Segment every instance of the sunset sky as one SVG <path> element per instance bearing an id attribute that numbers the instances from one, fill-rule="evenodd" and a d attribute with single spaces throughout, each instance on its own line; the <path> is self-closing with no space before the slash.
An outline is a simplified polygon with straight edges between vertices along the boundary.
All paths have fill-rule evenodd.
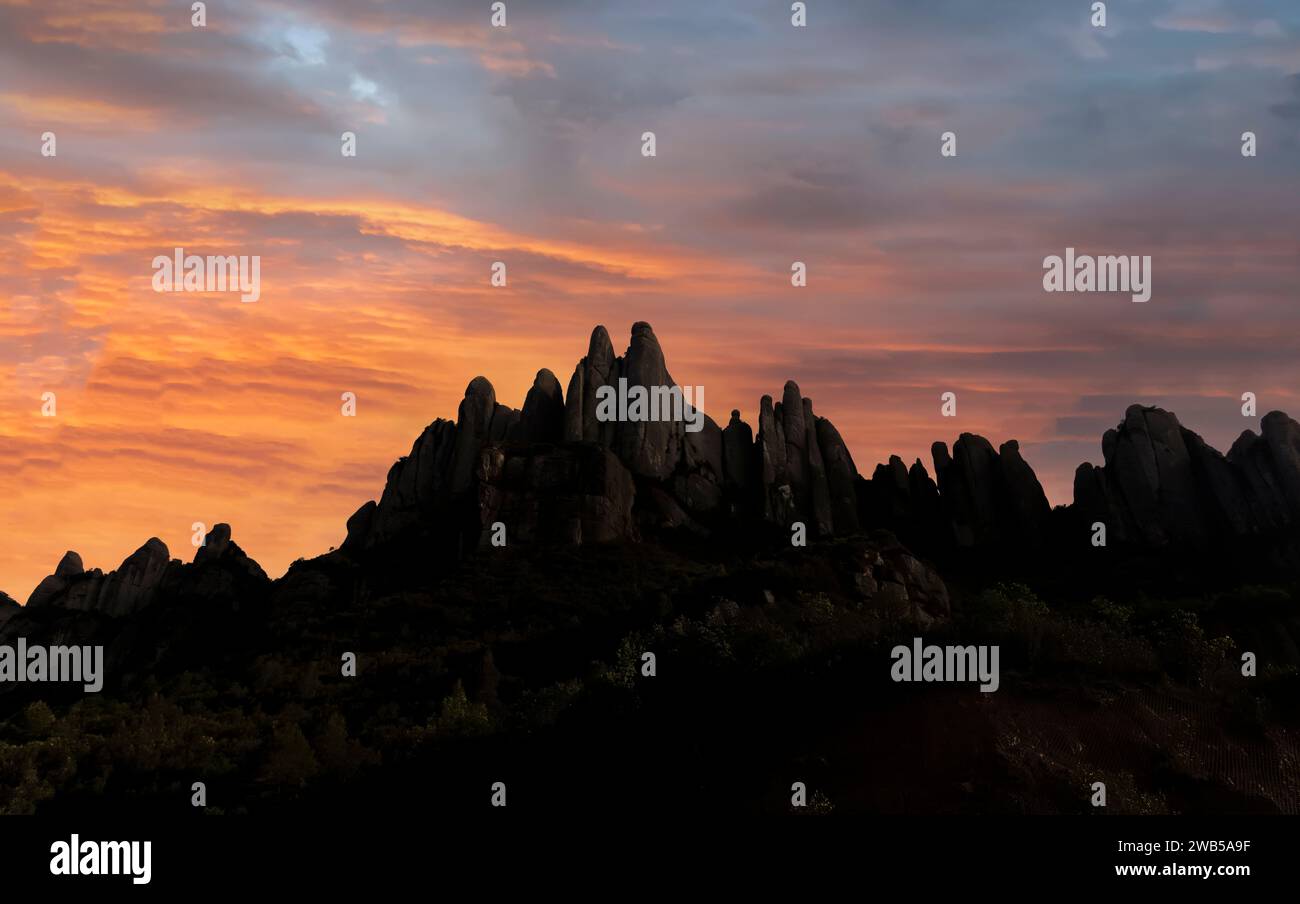
<path id="1" fill-rule="evenodd" d="M 487 375 L 502 402 L 519 407 L 538 367 L 550 367 L 565 386 L 595 324 L 607 325 L 621 353 L 634 320 L 653 323 L 678 382 L 706 387 L 706 411 L 722 424 L 734 407 L 756 428 L 758 399 L 793 378 L 843 433 L 863 474 L 893 453 L 930 464 L 929 443 L 970 430 L 998 443 L 1016 437 L 1055 504 L 1069 503 L 1074 466 L 1101 458 L 1100 438 L 1132 402 L 1163 405 L 1221 449 L 1258 420 L 1241 417 L 1241 393 L 1300 416 L 1300 5 L 1293 0 L 1113 0 L 1105 29 L 1090 26 L 1090 0 L 808 0 L 808 27 L 790 27 L 790 2 L 507 0 L 508 27 L 489 28 L 489 2 L 212 0 L 206 28 L 192 28 L 189 1 L 0 0 L 0 588 L 22 602 L 68 548 L 107 572 L 152 535 L 188 562 L 192 522 L 231 522 L 235 540 L 272 575 L 342 542 L 346 517 L 381 491 L 387 469 L 433 418 L 452 417 L 470 379 Z M 1045 294 L 1042 261 L 1070 245 L 1085 253 L 1151 255 L 1154 291 L 1147 305 L 1116 294 Z M 180 246 L 195 254 L 261 255 L 261 301 L 243 305 L 236 294 L 160 294 L 151 290 L 151 259 Z M 958 417 L 940 417 L 940 393 L 958 393 Z M 789 285 L 794 260 L 808 263 L 808 287 Z M 942 132 L 958 134 L 958 157 L 939 155 Z M 508 288 L 488 283 L 495 260 L 508 264 Z M 341 417 L 341 393 L 357 393 L 358 417 Z M 340 155 L 342 132 L 357 133 L 357 157 Z M 1258 134 L 1258 157 L 1241 156 L 1245 130 Z M 656 132 L 657 157 L 641 156 L 642 132 Z M 40 415 L 44 392 L 57 394 L 57 417 Z M 45 131 L 56 133 L 57 157 L 40 154 Z"/>

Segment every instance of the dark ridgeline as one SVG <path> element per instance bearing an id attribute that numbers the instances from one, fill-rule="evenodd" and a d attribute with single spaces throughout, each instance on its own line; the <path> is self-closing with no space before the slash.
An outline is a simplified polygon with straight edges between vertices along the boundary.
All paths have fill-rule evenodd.
<path id="1" fill-rule="evenodd" d="M 950 451 L 942 441 L 932 445 L 934 478 L 918 458 L 909 468 L 895 455 L 864 480 L 834 425 L 789 380 L 779 401 L 761 398 L 757 433 L 733 411 L 725 429 L 705 415 L 700 432 L 688 432 L 681 421 L 601 422 L 596 417 L 597 390 L 626 378 L 631 386 L 674 386 L 651 325 L 638 322 L 625 355 L 616 357 L 607 330 L 597 326 L 564 394 L 552 371 L 540 369 L 521 411 L 499 404 L 490 381 L 480 375 L 468 385 L 455 422 L 439 418 L 419 435 L 409 454 L 392 465 L 379 502 L 367 502 L 349 519 L 342 549 L 319 559 L 341 559 L 380 570 L 394 566 L 393 550 L 419 549 L 420 565 L 453 562 L 488 544 L 493 522 L 505 523 L 509 544 L 572 547 L 682 532 L 698 544 L 778 546 L 789 541 L 791 524 L 802 521 L 810 539 L 841 537 L 877 528 L 891 531 L 910 548 L 941 563 L 971 552 L 1004 564 L 1040 564 L 1058 553 L 1066 563 L 1088 556 L 1093 522 L 1106 524 L 1109 547 L 1136 554 L 1223 552 L 1248 567 L 1295 567 L 1300 529 L 1300 425 L 1280 411 L 1264 416 L 1261 435 L 1246 430 L 1224 457 L 1162 409 L 1135 405 L 1103 439 L 1104 466 L 1081 464 L 1076 473 L 1074 505 L 1051 510 L 1041 485 L 1013 439 L 995 449 L 985 437 L 963 432 Z M 170 558 L 165 544 L 153 537 L 112 572 L 89 569 L 70 551 L 28 599 L 28 611 L 49 607 L 115 617 L 129 616 L 161 598 L 234 607 L 269 595 L 273 583 L 231 538 L 229 525 L 217 524 L 190 565 Z M 12 619 L 12 601 L 0 596 L 0 619 Z"/>
<path id="2" fill-rule="evenodd" d="M 1300 425 L 1279 411 L 1262 418 L 1263 436 L 1245 431 L 1226 458 L 1161 409 L 1131 406 L 1122 424 L 1103 438 L 1104 467 L 1082 464 L 1076 476 L 1076 502 L 1054 517 L 1039 481 L 1013 439 L 995 449 L 984 437 L 962 433 L 950 453 L 944 442 L 933 445 L 934 479 L 918 459 L 909 469 L 895 456 L 863 480 L 833 423 L 817 415 L 794 381 L 786 382 L 781 401 L 761 399 L 757 435 L 735 410 L 724 430 L 706 415 L 700 433 L 686 432 L 681 423 L 600 423 L 596 417 L 596 390 L 625 378 L 633 385 L 675 385 L 650 325 L 637 323 L 626 355 L 616 358 L 606 329 L 595 328 L 587 355 L 576 367 L 564 402 L 551 371 L 540 371 L 521 413 L 497 403 L 490 383 L 480 376 L 470 384 L 456 424 L 441 419 L 425 430 L 407 457 L 395 463 L 379 503 L 367 503 L 349 521 L 345 549 L 356 551 L 380 545 L 411 525 L 455 512 L 455 523 L 469 528 L 468 543 L 486 542 L 485 526 L 501 520 L 514 540 L 575 545 L 639 537 L 638 529 L 680 528 L 725 542 L 761 521 L 780 540 L 794 521 L 804 522 L 811 537 L 845 536 L 866 528 L 886 528 L 927 554 L 970 549 L 1033 553 L 1049 544 L 1087 544 L 1092 522 L 1106 523 L 1111 544 L 1143 550 L 1180 549 L 1198 551 L 1244 539 L 1263 540 L 1270 554 L 1289 549 L 1285 542 L 1300 524 Z"/>
<path id="3" fill-rule="evenodd" d="M 621 358 L 600 326 L 567 385 L 541 369 L 520 411 L 499 404 L 487 378 L 472 380 L 454 421 L 435 420 L 391 468 L 381 495 L 348 518 L 345 542 L 272 581 L 218 523 L 188 564 L 152 538 L 107 575 L 69 551 L 22 608 L 0 594 L 0 643 L 104 645 L 104 693 L 33 682 L 0 684 L 0 742 L 11 743 L 0 769 L 0 810 L 73 812 L 111 802 L 173 814 L 198 774 L 221 807 L 334 813 L 341 804 L 480 808 L 480 790 L 506 773 L 529 789 L 531 806 L 570 807 L 567 788 L 601 787 L 602 807 L 786 811 L 791 773 L 821 781 L 846 808 L 874 812 L 1080 812 L 1089 807 L 1074 785 L 1124 751 L 1122 766 L 1148 794 L 1115 806 L 1213 812 L 1229 808 L 1295 813 L 1300 803 L 1276 776 L 1292 755 L 1259 732 L 1297 699 L 1287 669 L 1300 663 L 1300 633 L 1284 583 L 1294 580 L 1300 509 L 1300 427 L 1274 412 L 1222 457 L 1163 410 L 1134 406 L 1103 442 L 1105 465 L 1079 467 L 1074 505 L 1053 510 L 1014 440 L 997 447 L 971 433 L 933 447 L 933 472 L 893 457 L 863 478 L 835 427 L 788 381 L 778 401 L 762 397 L 756 431 L 733 411 L 724 429 L 707 417 L 693 434 L 680 422 L 604 423 L 595 416 L 600 386 L 674 384 L 650 326 L 638 323 Z M 964 688 L 911 689 L 889 682 L 889 645 L 921 634 L 1002 646 L 1004 679 L 997 695 Z M 1240 649 L 1255 650 L 1271 672 L 1257 681 L 1237 675 Z M 660 655 L 658 678 L 638 678 L 640 650 Z M 1209 752 L 1170 770 L 1169 746 Z M 359 678 L 340 676 L 342 652 L 356 652 Z M 1108 547 L 1092 547 L 1092 522 L 1107 524 Z M 791 525 L 803 521 L 809 545 L 793 549 Z M 492 548 L 493 523 L 506 525 L 507 548 Z M 1250 748 L 1249 768 L 1218 753 Z M 1201 615 L 1178 608 L 1200 593 Z M 35 769 L 54 790 L 21 779 Z M 680 790 L 705 786 L 685 804 Z"/>

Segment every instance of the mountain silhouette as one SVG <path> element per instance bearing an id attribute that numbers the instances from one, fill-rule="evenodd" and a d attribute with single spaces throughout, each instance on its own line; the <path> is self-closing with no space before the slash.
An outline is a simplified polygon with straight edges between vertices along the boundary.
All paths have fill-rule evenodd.
<path id="1" fill-rule="evenodd" d="M 1078 776 L 1118 768 L 1145 789 L 1130 811 L 1300 812 L 1281 765 L 1292 755 L 1260 719 L 1294 719 L 1300 640 L 1293 585 L 1300 537 L 1300 425 L 1275 411 L 1221 455 L 1162 409 L 1134 405 L 1103 439 L 1103 465 L 1079 465 L 1073 504 L 1053 509 L 1014 439 L 995 445 L 971 432 L 932 446 L 932 469 L 894 457 L 862 475 L 835 427 L 792 382 L 761 400 L 756 427 L 733 411 L 725 427 L 684 407 L 681 418 L 610 421 L 601 403 L 620 389 L 675 387 L 652 327 L 637 322 L 621 357 L 599 325 L 567 384 L 541 369 L 519 410 L 500 404 L 485 376 L 470 381 L 455 420 L 435 419 L 391 468 L 380 493 L 350 516 L 340 548 L 294 563 L 275 581 L 236 544 L 230 525 L 215 524 L 188 564 L 153 537 L 107 574 L 69 550 L 22 607 L 0 594 L 0 643 L 104 645 L 105 692 L 91 699 L 74 687 L 0 684 L 0 721 L 51 704 L 64 736 L 86 745 L 48 804 L 31 784 L 0 785 L 0 812 L 76 808 L 105 796 L 165 810 L 196 773 L 214 773 L 211 791 L 248 808 L 317 807 L 419 793 L 435 806 L 475 803 L 466 789 L 507 769 L 559 790 L 558 774 L 601 784 L 611 801 L 654 808 L 674 798 L 673 789 L 710 782 L 709 807 L 777 810 L 791 770 L 809 771 L 810 743 L 840 801 L 855 809 L 960 812 L 1078 812 Z M 1006 676 L 992 703 L 946 689 L 918 692 L 889 683 L 887 650 L 922 634 L 1002 646 Z M 1262 662 L 1259 680 L 1243 677 L 1236 663 L 1245 651 Z M 1169 765 L 1168 748 L 1207 750 L 1205 758 Z M 659 656 L 660 678 L 644 679 L 644 651 Z M 360 677 L 339 676 L 339 659 L 352 654 Z M 172 773 L 140 751 L 167 748 Z M 864 740 L 861 725 L 876 725 L 884 741 Z M 533 791 L 560 807 L 561 791 Z M 28 739 L 37 759 L 48 735 Z M 1253 750 L 1245 765 L 1224 751 Z M 925 757 L 904 753 L 926 738 Z M 1042 773 L 1050 761 L 1070 776 Z"/>
<path id="2" fill-rule="evenodd" d="M 1032 555 L 1051 545 L 1077 551 L 1089 544 L 1091 525 L 1105 524 L 1110 543 L 1122 549 L 1197 554 L 1213 548 L 1230 552 L 1245 565 L 1295 566 L 1300 515 L 1300 424 L 1277 410 L 1262 417 L 1260 435 L 1245 430 L 1225 457 L 1163 409 L 1134 405 L 1102 441 L 1104 465 L 1081 464 L 1075 475 L 1075 502 L 1054 512 L 1015 439 L 995 448 L 985 437 L 963 432 L 951 448 L 939 441 L 932 448 L 934 478 L 918 458 L 909 469 L 896 455 L 864 479 L 832 421 L 817 415 L 794 381 L 786 381 L 779 401 L 761 397 L 757 433 L 734 410 L 725 429 L 705 414 L 700 431 L 688 431 L 683 420 L 604 422 L 596 416 L 600 389 L 618 386 L 674 387 L 661 346 L 649 323 L 637 322 L 625 354 L 616 357 L 607 329 L 597 325 L 564 393 L 552 371 L 540 369 L 520 411 L 498 403 L 490 380 L 477 376 L 467 388 L 455 422 L 436 419 L 392 467 L 378 501 L 366 502 L 348 520 L 340 555 L 367 562 L 403 537 L 422 536 L 431 560 L 454 560 L 490 543 L 492 525 L 503 525 L 507 544 L 581 545 L 637 539 L 670 530 L 730 544 L 741 538 L 780 543 L 798 522 L 812 538 L 848 536 L 866 529 L 886 528 L 919 552 L 938 557 L 965 550 Z M 27 604 L 128 616 L 167 592 L 207 597 L 270 584 L 263 571 L 232 541 L 229 525 L 215 525 L 190 567 L 172 558 L 163 542 L 153 537 L 113 571 L 87 570 L 71 551 L 29 597 Z"/>

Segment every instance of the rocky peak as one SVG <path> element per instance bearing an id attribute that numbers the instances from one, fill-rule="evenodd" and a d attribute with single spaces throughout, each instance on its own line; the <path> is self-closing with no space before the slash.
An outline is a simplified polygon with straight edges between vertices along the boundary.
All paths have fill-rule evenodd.
<path id="1" fill-rule="evenodd" d="M 100 569 L 83 570 L 80 556 L 72 552 L 65 554 L 56 571 L 41 582 L 28 600 L 29 607 L 58 606 L 66 609 L 96 611 L 115 616 L 130 614 L 150 603 L 170 563 L 169 553 L 164 543 L 156 537 L 148 541 L 124 560 L 118 569 L 105 575 Z"/>
<path id="2" fill-rule="evenodd" d="M 936 441 L 931 447 L 936 479 L 932 479 L 919 459 L 908 469 L 897 456 L 891 456 L 889 464 L 878 466 L 870 484 L 863 489 L 867 523 L 888 528 L 924 548 L 1007 546 L 1011 544 L 1035 546 L 1044 542 L 1050 506 L 1035 473 L 1021 455 L 1017 440 L 1006 441 L 996 450 L 986 438 L 969 432 L 960 434 L 950 453 L 946 443 Z"/>
<path id="3" fill-rule="evenodd" d="M 485 512 L 544 512 L 546 493 L 578 493 L 569 474 L 573 462 L 591 460 L 587 455 L 562 453 L 544 454 L 531 446 L 592 443 L 607 449 L 634 480 L 640 521 L 649 525 L 680 526 L 699 531 L 718 518 L 757 515 L 787 530 L 794 520 L 803 520 L 816 536 L 849 532 L 858 529 L 855 464 L 831 422 L 817 416 L 795 382 L 787 381 L 779 405 L 766 395 L 760 404 L 758 438 L 735 409 L 725 431 L 701 411 L 697 429 L 686 429 L 696 410 L 686 404 L 683 419 L 604 421 L 597 418 L 598 396 L 605 387 L 675 388 L 660 341 L 648 322 L 633 323 L 627 352 L 617 358 L 607 329 L 594 327 L 585 356 L 577 363 L 565 395 L 550 369 L 539 370 L 519 413 L 498 404 L 491 383 L 481 376 L 469 384 L 455 423 L 436 421 L 391 470 L 380 501 L 363 504 L 349 520 L 345 549 L 356 550 L 374 546 L 417 524 L 456 521 L 468 505 L 483 528 Z M 625 483 L 611 475 L 602 484 L 618 497 L 606 508 L 621 513 L 608 525 L 587 522 L 582 537 L 628 536 L 623 501 Z M 494 488 L 486 502 L 479 492 L 485 485 Z M 618 474 L 601 460 L 602 474 Z"/>
<path id="4" fill-rule="evenodd" d="M 461 493 L 470 490 L 480 447 L 497 433 L 504 437 L 506 433 L 511 410 L 498 405 L 494 388 L 487 378 L 479 376 L 470 381 L 458 410 L 453 457 L 449 484 L 452 492 Z"/>
<path id="5" fill-rule="evenodd" d="M 155 537 L 150 539 L 126 559 L 119 568 L 106 577 L 96 599 L 87 601 L 87 607 L 116 616 L 128 615 L 143 608 L 151 603 L 170 561 L 168 547 L 159 539 Z"/>
<path id="6" fill-rule="evenodd" d="M 1291 522 L 1300 521 L 1300 424 L 1282 412 L 1272 410 L 1261 419 L 1261 435 L 1266 447 L 1270 466 L 1276 482 L 1284 497 Z"/>
<path id="7" fill-rule="evenodd" d="M 723 432 L 724 487 L 733 505 L 743 504 L 745 494 L 747 489 L 755 484 L 754 469 L 754 438 L 752 428 L 741 419 L 739 409 L 733 409 L 728 423 Z"/>
<path id="8" fill-rule="evenodd" d="M 602 325 L 597 325 L 593 330 L 590 338 L 587 356 L 584 360 L 599 372 L 606 374 L 611 373 L 615 360 L 613 344 L 606 328 Z M 648 323 L 643 325 L 648 327 Z"/>
<path id="9" fill-rule="evenodd" d="M 60 561 L 54 572 L 43 579 L 29 596 L 26 605 L 30 607 L 38 607 L 53 603 L 65 593 L 70 583 L 83 576 L 84 570 L 73 571 L 74 568 L 80 569 L 80 557 L 69 551 Z M 75 556 L 75 566 L 71 560 L 69 556 Z"/>
<path id="10" fill-rule="evenodd" d="M 549 369 L 543 368 L 537 372 L 533 385 L 527 393 L 519 421 L 511 438 L 522 443 L 558 443 L 564 438 L 565 410 L 562 390 L 558 380 Z"/>
<path id="11" fill-rule="evenodd" d="M 57 599 L 66 591 L 68 587 L 85 573 L 82 560 L 79 554 L 73 551 L 67 551 L 57 565 L 54 572 L 41 581 L 28 598 L 27 605 L 39 607 Z"/>
<path id="12" fill-rule="evenodd" d="M 74 551 L 67 551 L 56 568 L 54 574 L 59 577 L 65 578 L 74 577 L 83 573 L 85 569 L 80 555 Z"/>
<path id="13" fill-rule="evenodd" d="M 196 550 L 194 560 L 196 564 L 221 558 L 228 550 L 231 545 L 231 529 L 228 523 L 218 523 L 205 535 L 204 544 Z"/>
<path id="14" fill-rule="evenodd" d="M 683 422 L 670 420 L 618 421 L 614 428 L 613 451 L 633 474 L 657 480 L 664 480 L 670 477 L 680 462 L 685 433 Z M 628 387 L 670 387 L 676 385 L 667 370 L 662 349 L 649 323 L 639 322 L 633 325 L 630 343 L 618 369 L 619 379 L 626 379 Z"/>
<path id="15" fill-rule="evenodd" d="M 615 385 L 617 381 L 617 362 L 608 332 L 602 324 L 594 328 L 590 338 L 587 354 L 576 366 L 566 394 L 564 440 L 571 442 L 588 441 L 611 445 L 615 426 L 611 423 L 602 423 L 596 418 L 597 393 L 601 387 Z"/>
<path id="16" fill-rule="evenodd" d="M 760 403 L 759 432 L 756 441 L 763 516 L 769 521 L 787 528 L 793 521 L 803 521 L 815 536 L 850 533 L 858 528 L 856 489 L 857 470 L 840 434 L 829 421 L 816 415 L 811 399 L 804 398 L 797 383 L 788 380 L 783 387 L 782 401 L 774 405 L 771 396 L 763 396 Z"/>
<path id="17" fill-rule="evenodd" d="M 1271 412 L 1261 419 L 1261 434 L 1245 431 L 1235 441 L 1226 457 L 1211 447 L 1197 434 L 1183 427 L 1174 414 L 1154 406 L 1130 405 L 1121 424 L 1103 437 L 1104 466 L 1081 465 L 1075 476 L 1075 510 L 1084 521 L 1106 523 L 1110 535 L 1130 544 L 1156 548 L 1174 545 L 1204 548 L 1217 539 L 1255 535 L 1300 526 L 1300 425 L 1281 412 Z"/>

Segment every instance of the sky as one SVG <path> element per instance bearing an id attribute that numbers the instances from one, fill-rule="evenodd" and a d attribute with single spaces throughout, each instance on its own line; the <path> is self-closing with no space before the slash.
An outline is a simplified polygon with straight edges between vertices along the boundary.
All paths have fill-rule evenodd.
<path id="1" fill-rule="evenodd" d="M 519 407 L 537 369 L 548 366 L 565 386 L 595 324 L 606 324 L 620 353 L 636 320 L 653 324 L 677 382 L 706 387 L 705 410 L 722 424 L 734 407 L 756 428 L 759 399 L 792 378 L 843 434 L 862 474 L 893 453 L 931 465 L 929 444 L 968 432 L 1018 441 L 1054 504 L 1069 504 L 1074 467 L 1101 460 L 1100 438 L 1132 402 L 1165 406 L 1221 450 L 1259 419 L 1242 416 L 1241 393 L 1256 393 L 1259 410 L 1300 411 L 1300 8 L 1293 0 L 1114 0 L 1096 28 L 1090 0 L 808 0 L 807 27 L 792 27 L 790 3 L 761 0 L 506 0 L 506 27 L 491 28 L 489 2 L 223 0 L 207 4 L 207 26 L 194 27 L 188 1 L 0 0 L 0 588 L 22 602 L 69 548 L 107 572 L 153 535 L 188 562 L 193 523 L 230 522 L 235 540 L 273 576 L 342 542 L 347 516 L 381 492 L 387 470 L 435 417 L 452 417 L 470 379 L 488 376 L 501 402 Z M 261 299 L 246 305 L 233 293 L 155 293 L 151 261 L 179 246 L 191 253 L 260 256 Z M 1065 252 L 1151 256 L 1153 296 L 1044 293 L 1043 259 Z M 807 264 L 807 287 L 791 286 L 791 262 Z M 941 417 L 942 393 L 957 393 L 957 417 Z M 490 285 L 492 262 L 507 263 L 507 286 Z M 343 392 L 356 393 L 357 417 L 341 416 Z M 1242 156 L 1242 132 L 1256 133 L 1257 156 Z M 956 157 L 940 154 L 942 133 L 956 133 Z M 655 132 L 656 156 L 642 155 L 643 132 Z M 345 131 L 356 134 L 356 156 L 340 153 Z M 42 155 L 43 133 L 55 133 L 56 155 Z"/>

